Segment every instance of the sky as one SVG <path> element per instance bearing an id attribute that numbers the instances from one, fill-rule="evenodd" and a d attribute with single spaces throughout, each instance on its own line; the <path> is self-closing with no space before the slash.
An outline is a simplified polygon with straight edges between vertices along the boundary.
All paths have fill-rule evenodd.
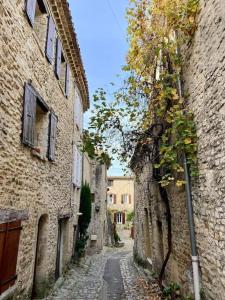
<path id="1" fill-rule="evenodd" d="M 127 25 L 125 16 L 125 12 L 128 5 L 128 0 L 69 0 L 70 7 L 81 51 L 83 61 L 89 86 L 90 102 L 92 102 L 92 95 L 96 89 L 101 88 L 110 89 L 110 83 L 112 82 L 118 84 L 120 80 L 117 75 L 121 73 L 121 68 L 125 63 L 126 54 L 128 49 L 128 46 L 126 38 L 126 29 Z M 118 162 L 114 161 L 112 166 L 109 170 L 109 176 L 121 175 L 123 174 L 122 169 Z M 84 124 L 85 128 L 87 126 L 88 122 L 89 113 L 86 113 Z"/>

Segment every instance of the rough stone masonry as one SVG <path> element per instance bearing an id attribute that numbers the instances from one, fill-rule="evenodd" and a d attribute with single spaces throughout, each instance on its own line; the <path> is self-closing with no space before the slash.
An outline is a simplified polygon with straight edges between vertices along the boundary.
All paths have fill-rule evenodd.
<path id="1" fill-rule="evenodd" d="M 225 89 L 224 85 L 225 71 L 225 56 L 224 52 L 225 42 L 225 6 L 223 0 L 200 0 L 200 11 L 197 21 L 198 27 L 193 40 L 188 48 L 182 49 L 185 63 L 183 71 L 184 87 L 189 96 L 189 105 L 194 114 L 198 138 L 198 151 L 199 179 L 192 182 L 195 225 L 198 251 L 200 261 L 201 285 L 207 300 L 223 300 L 225 293 L 225 206 L 224 202 L 225 192 L 225 182 L 224 178 L 225 170 Z M 135 208 L 136 214 L 136 227 L 135 253 L 139 259 L 146 261 L 159 273 L 168 250 L 168 235 L 167 218 L 165 206 L 159 194 L 157 186 L 152 181 L 152 165 L 143 159 L 143 171 L 141 177 L 136 183 L 136 204 Z M 172 252 L 166 270 L 166 282 L 174 281 L 182 285 L 183 292 L 187 294 L 192 292 L 192 281 L 191 262 L 190 239 L 188 230 L 187 213 L 184 190 L 171 186 L 167 191 L 169 197 L 172 219 Z"/>
<path id="2" fill-rule="evenodd" d="M 10 242 L 5 237 L 5 249 L 9 246 L 16 253 L 8 253 L 4 258 L 4 251 L 0 262 L 1 274 L 0 278 L 1 284 L 0 294 L 5 295 L 8 290 L 22 299 L 32 295 L 43 294 L 48 285 L 61 275 L 72 255 L 73 247 L 74 226 L 77 222 L 77 215 L 79 207 L 79 186 L 73 185 L 73 146 L 80 140 L 82 129 L 78 127 L 82 122 L 75 123 L 74 116 L 78 111 L 73 109 L 80 106 L 80 119 L 82 114 L 88 107 L 88 90 L 78 44 L 75 35 L 67 2 L 54 0 L 50 1 L 26 1 L 22 0 L 14 1 L 6 0 L 0 2 L 0 72 L 1 84 L 0 91 L 1 95 L 0 118 L 0 210 L 5 213 L 0 214 L 1 229 L 0 244 L 3 245 L 3 235 L 6 231 L 11 238 Z M 22 229 L 19 241 L 17 233 L 10 235 L 6 224 L 22 220 Z M 7 268 L 2 265 L 11 254 L 12 256 Z M 23 103 L 27 94 L 28 107 Z M 13 229 L 16 233 L 21 227 L 17 226 Z M 18 245 L 18 259 L 16 264 L 17 249 Z M 30 88 L 26 89 L 26 83 Z M 16 270 L 11 269 L 15 266 Z"/>

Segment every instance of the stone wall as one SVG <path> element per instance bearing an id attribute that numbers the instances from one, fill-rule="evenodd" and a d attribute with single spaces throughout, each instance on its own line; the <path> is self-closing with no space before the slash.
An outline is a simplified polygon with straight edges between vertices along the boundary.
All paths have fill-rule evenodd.
<path id="1" fill-rule="evenodd" d="M 165 200 L 160 192 L 159 185 L 153 177 L 153 170 L 152 163 L 148 160 L 143 153 L 142 169 L 135 182 L 135 219 L 134 226 L 135 230 L 134 249 L 134 256 L 137 261 L 148 266 L 154 272 L 159 275 L 167 255 L 169 249 L 168 234 L 168 212 L 166 208 Z M 164 279 L 166 283 L 175 282 L 180 284 L 182 288 L 182 292 L 187 295 L 192 292 L 191 261 L 191 255 L 187 213 L 186 209 L 185 194 L 183 189 L 179 190 L 174 186 L 170 186 L 166 191 L 169 202 L 171 217 L 171 228 L 172 237 L 170 258 L 166 266 Z"/>
<path id="2" fill-rule="evenodd" d="M 46 281 L 53 281 L 55 276 L 56 256 L 58 233 L 58 223 L 60 219 L 66 218 L 68 225 L 64 236 L 66 248 L 64 246 L 63 270 L 71 257 L 73 246 L 73 227 L 77 222 L 77 214 L 79 206 L 79 192 L 72 184 L 72 173 L 73 159 L 72 144 L 77 142 L 75 136 L 80 136 L 74 124 L 74 85 L 75 77 L 74 72 L 70 73 L 69 97 L 65 97 L 64 88 L 56 77 L 54 71 L 54 64 L 50 64 L 45 57 L 43 43 L 30 25 L 24 11 L 24 1 L 13 1 L 7 0 L 0 4 L 0 63 L 1 69 L 0 73 L 1 79 L 0 136 L 0 209 L 28 210 L 28 220 L 22 222 L 23 229 L 21 234 L 17 267 L 17 292 L 23 300 L 32 291 L 35 269 L 35 261 L 39 220 L 41 216 L 46 215 L 48 220 L 47 229 L 48 233 L 45 243 L 48 258 L 43 267 Z M 54 111 L 58 118 L 56 138 L 56 146 L 55 161 L 52 162 L 40 156 L 21 142 L 24 90 L 24 85 L 27 81 L 31 83 L 48 105 Z"/>
<path id="3" fill-rule="evenodd" d="M 189 105 L 194 114 L 197 128 L 198 142 L 198 152 L 199 178 L 192 181 L 195 227 L 198 251 L 200 262 L 201 285 L 207 300 L 223 300 L 225 292 L 225 266 L 224 262 L 225 248 L 225 207 L 224 203 L 225 187 L 224 175 L 225 167 L 225 130 L 225 91 L 224 87 L 225 69 L 225 56 L 224 52 L 225 40 L 225 11 L 224 0 L 210 0 L 206 1 L 200 0 L 201 9 L 197 20 L 198 26 L 193 40 L 187 48 L 181 49 L 184 56 L 185 65 L 183 70 L 184 88 L 189 95 Z M 165 208 L 161 200 L 159 202 L 158 191 L 154 191 L 156 187 L 149 178 L 149 166 L 144 166 L 140 181 L 136 182 L 135 189 L 136 198 L 135 209 L 136 214 L 135 229 L 135 250 L 141 259 L 147 260 L 146 243 L 147 239 L 144 233 L 146 226 L 143 221 L 144 217 L 144 208 L 151 207 L 152 215 L 149 225 L 151 236 L 149 242 L 151 246 L 153 267 L 157 269 L 162 264 L 154 248 L 160 250 L 165 258 L 167 239 L 167 225 L 165 214 Z M 191 257 L 187 217 L 187 211 L 184 190 L 171 186 L 167 191 L 172 217 L 172 253 L 166 271 L 166 281 L 174 281 L 182 284 L 184 292 L 192 291 Z M 158 217 L 162 239 L 159 244 L 156 222 Z M 161 251 L 159 245 L 163 243 L 163 251 Z M 148 197 L 146 194 L 149 187 Z"/>
<path id="4" fill-rule="evenodd" d="M 107 210 L 106 211 L 107 203 L 106 205 L 107 182 L 107 168 L 104 164 L 100 164 L 97 160 L 91 160 L 85 153 L 84 160 L 84 167 L 83 182 L 89 183 L 91 189 L 92 195 L 92 215 L 90 224 L 88 230 L 89 239 L 87 245 L 87 250 L 88 254 L 93 254 L 101 251 L 105 243 L 105 240 L 108 233 L 107 230 L 107 218 L 106 214 Z"/>
<path id="5" fill-rule="evenodd" d="M 198 252 L 200 260 L 202 279 L 202 287 L 206 294 L 206 298 L 211 300 L 216 299 L 220 300 L 224 299 L 225 289 L 225 265 L 224 261 L 225 251 L 225 205 L 224 201 L 225 191 L 225 182 L 224 178 L 225 170 L 225 103 L 225 89 L 224 85 L 225 71 L 225 55 L 224 51 L 225 43 L 225 8 L 223 0 L 210 0 L 206 1 L 200 1 L 201 9 L 198 19 L 198 27 L 192 44 L 187 51 L 186 64 L 184 69 L 185 89 L 190 94 L 189 99 L 189 104 L 191 109 L 194 113 L 197 127 L 198 145 L 199 181 L 193 183 L 195 221 L 197 238 Z"/>

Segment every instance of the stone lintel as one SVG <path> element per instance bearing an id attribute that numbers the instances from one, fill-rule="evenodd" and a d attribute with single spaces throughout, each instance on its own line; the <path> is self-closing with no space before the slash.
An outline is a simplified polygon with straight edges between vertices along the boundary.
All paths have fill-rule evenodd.
<path id="1" fill-rule="evenodd" d="M 23 210 L 5 209 L 0 209 L 0 224 L 4 223 L 9 222 L 20 220 L 27 220 L 28 218 L 28 211 L 27 209 Z"/>

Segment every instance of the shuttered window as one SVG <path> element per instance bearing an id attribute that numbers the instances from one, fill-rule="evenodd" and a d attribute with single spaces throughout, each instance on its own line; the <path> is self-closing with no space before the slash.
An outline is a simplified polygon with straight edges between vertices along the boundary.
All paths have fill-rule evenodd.
<path id="1" fill-rule="evenodd" d="M 13 286 L 17 277 L 16 274 L 17 259 L 18 253 L 19 243 L 21 227 L 21 221 L 16 221 L 7 223 L 0 224 L 0 295 L 10 287 Z"/>
<path id="2" fill-rule="evenodd" d="M 31 25 L 34 26 L 35 14 L 36 6 L 36 2 L 38 1 L 34 0 L 26 0 L 26 13 L 28 17 L 28 19 Z"/>
<path id="3" fill-rule="evenodd" d="M 24 105 L 23 122 L 23 143 L 31 147 L 34 145 L 34 134 L 35 128 L 36 108 L 36 94 L 33 88 L 28 84 L 26 84 L 25 87 Z"/>
<path id="4" fill-rule="evenodd" d="M 77 185 L 77 172 L 76 168 L 77 164 L 77 150 L 78 152 L 76 145 L 73 145 L 73 174 L 72 181 L 74 185 Z"/>
<path id="5" fill-rule="evenodd" d="M 57 40 L 56 49 L 56 59 L 55 72 L 58 79 L 60 79 L 61 70 L 62 54 L 62 45 L 60 39 L 59 41 L 59 37 Z"/>
<path id="6" fill-rule="evenodd" d="M 70 68 L 68 62 L 66 65 L 65 83 L 65 94 L 67 98 L 69 96 L 69 92 L 70 76 Z"/>
<path id="7" fill-rule="evenodd" d="M 76 145 L 73 145 L 73 178 L 72 180 L 74 185 L 78 187 L 82 186 L 81 185 L 82 179 L 82 155 L 78 149 Z"/>
<path id="8" fill-rule="evenodd" d="M 113 203 L 116 204 L 116 194 L 113 194 Z"/>
<path id="9" fill-rule="evenodd" d="M 55 31 L 55 25 L 53 20 L 51 16 L 49 16 L 48 23 L 47 37 L 46 50 L 46 56 L 49 62 L 51 63 L 53 62 L 54 54 L 54 49 Z"/>
<path id="10" fill-rule="evenodd" d="M 77 91 L 75 93 L 75 105 L 74 109 L 75 113 L 75 122 L 78 127 L 81 133 L 83 129 L 83 109 L 82 105 L 81 100 Z"/>
<path id="11" fill-rule="evenodd" d="M 57 124 L 57 120 L 58 120 L 56 115 L 52 112 L 51 112 L 49 116 L 49 141 L 48 156 L 49 160 L 53 161 L 55 160 L 55 156 L 56 138 Z"/>

